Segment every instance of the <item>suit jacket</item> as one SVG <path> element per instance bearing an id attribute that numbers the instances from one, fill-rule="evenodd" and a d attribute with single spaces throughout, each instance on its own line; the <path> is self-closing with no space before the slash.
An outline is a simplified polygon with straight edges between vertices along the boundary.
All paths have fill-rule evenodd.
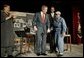
<path id="1" fill-rule="evenodd" d="M 35 14 L 33 21 L 33 26 L 37 26 L 38 30 L 37 32 L 46 32 L 46 29 L 50 27 L 50 24 L 48 14 L 45 15 L 45 23 L 43 24 L 41 20 L 41 12 L 39 12 Z"/>
<path id="2" fill-rule="evenodd" d="M 49 16 L 50 24 L 50 28 L 53 28 L 53 21 L 54 23 L 55 13 L 53 18 L 50 12 Z"/>

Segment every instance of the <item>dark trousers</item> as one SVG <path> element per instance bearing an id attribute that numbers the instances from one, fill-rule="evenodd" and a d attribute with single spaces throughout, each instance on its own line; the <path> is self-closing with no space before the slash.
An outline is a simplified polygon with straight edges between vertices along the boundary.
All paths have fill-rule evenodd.
<path id="1" fill-rule="evenodd" d="M 7 55 L 12 55 L 13 51 L 13 47 L 4 47 L 6 48 L 1 48 L 1 57 L 3 57 Z"/>
<path id="2" fill-rule="evenodd" d="M 53 51 L 51 52 L 55 51 L 55 47 L 54 38 L 54 31 L 51 31 L 49 34 L 50 41 L 49 39 L 50 45 L 50 51 Z"/>

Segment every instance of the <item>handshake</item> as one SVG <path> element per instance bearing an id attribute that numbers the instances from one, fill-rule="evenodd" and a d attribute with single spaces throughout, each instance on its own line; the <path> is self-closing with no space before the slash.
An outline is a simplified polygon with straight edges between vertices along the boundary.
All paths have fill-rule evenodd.
<path id="1" fill-rule="evenodd" d="M 38 30 L 36 26 L 34 26 L 34 31 L 37 31 Z M 50 33 L 50 29 L 48 27 L 47 33 Z"/>

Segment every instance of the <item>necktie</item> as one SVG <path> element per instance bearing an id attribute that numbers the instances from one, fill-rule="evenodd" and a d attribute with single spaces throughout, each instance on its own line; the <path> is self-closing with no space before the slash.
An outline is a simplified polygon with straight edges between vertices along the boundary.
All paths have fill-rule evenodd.
<path id="1" fill-rule="evenodd" d="M 42 23 L 46 22 L 45 21 L 45 14 L 43 14 L 41 18 L 42 19 Z"/>

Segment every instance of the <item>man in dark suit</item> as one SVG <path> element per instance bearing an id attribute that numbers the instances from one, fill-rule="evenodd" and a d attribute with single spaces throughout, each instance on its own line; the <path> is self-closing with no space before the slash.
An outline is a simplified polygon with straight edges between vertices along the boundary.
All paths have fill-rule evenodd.
<path id="1" fill-rule="evenodd" d="M 52 5 L 51 9 L 51 13 L 49 14 L 50 26 L 51 31 L 48 35 L 48 36 L 50 40 L 49 39 L 50 45 L 50 53 L 54 52 L 55 51 L 54 42 L 54 34 L 53 25 L 53 21 L 55 17 L 55 9 Z"/>
<path id="2" fill-rule="evenodd" d="M 50 25 L 48 15 L 46 14 L 47 12 L 48 7 L 44 5 L 43 5 L 41 9 L 42 11 L 35 14 L 33 21 L 34 30 L 36 31 L 36 40 L 35 38 L 36 42 L 36 53 L 38 56 L 41 55 L 46 55 L 46 36 L 47 32 L 50 32 L 49 25 Z"/>

